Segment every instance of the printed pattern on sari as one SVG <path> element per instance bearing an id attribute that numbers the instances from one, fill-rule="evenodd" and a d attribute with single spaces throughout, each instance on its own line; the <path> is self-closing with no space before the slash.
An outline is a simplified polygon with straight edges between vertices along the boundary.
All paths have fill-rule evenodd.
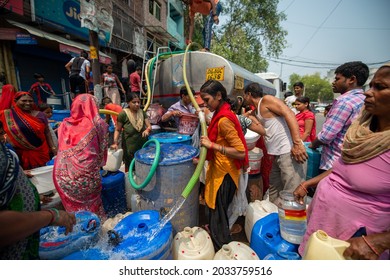
<path id="1" fill-rule="evenodd" d="M 14 194 L 11 199 L 7 204 L 5 209 L 8 210 L 23 212 L 31 212 L 40 210 L 40 204 L 39 195 L 34 185 L 29 180 L 24 173 L 22 168 L 14 168 L 14 175 L 16 179 L 12 185 L 15 189 Z M 14 244 L 0 248 L 0 259 L 15 260 L 23 259 L 26 260 L 39 259 L 39 231 L 38 231 L 28 237 L 19 241 Z M 15 157 L 11 154 L 12 157 L 17 161 Z"/>

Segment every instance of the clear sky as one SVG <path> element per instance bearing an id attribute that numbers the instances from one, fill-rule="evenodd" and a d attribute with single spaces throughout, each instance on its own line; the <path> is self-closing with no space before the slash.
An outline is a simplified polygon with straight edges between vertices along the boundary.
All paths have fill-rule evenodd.
<path id="1" fill-rule="evenodd" d="M 269 65 L 268 72 L 273 72 L 280 75 L 285 82 L 289 83 L 289 77 L 293 72 L 300 75 L 313 74 L 320 71 L 321 77 L 325 77 L 328 71 L 347 61 L 361 60 L 373 68 L 380 66 L 376 63 L 390 60 L 390 0 L 280 0 L 277 10 L 282 11 L 287 15 L 286 21 L 282 22 L 282 26 L 288 31 L 287 39 L 287 45 L 279 59 L 273 58 L 268 59 Z M 311 63 L 303 63 L 299 61 L 309 62 Z"/>

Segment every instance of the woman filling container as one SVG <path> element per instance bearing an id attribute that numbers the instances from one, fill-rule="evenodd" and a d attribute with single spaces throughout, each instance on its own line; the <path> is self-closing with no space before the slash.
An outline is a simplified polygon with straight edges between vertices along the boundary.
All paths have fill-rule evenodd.
<path id="1" fill-rule="evenodd" d="M 219 250 L 223 244 L 228 244 L 232 239 L 230 234 L 229 223 L 227 212 L 229 205 L 232 201 L 238 186 L 240 172 L 244 166 L 248 165 L 248 156 L 245 139 L 239 122 L 235 114 L 231 111 L 230 106 L 227 102 L 227 95 L 226 90 L 220 82 L 213 80 L 209 80 L 200 88 L 201 96 L 209 110 L 214 113 L 208 128 L 208 136 L 201 136 L 201 146 L 208 148 L 207 159 L 209 163 L 206 173 L 205 192 L 206 214 L 209 225 L 210 233 L 214 243 L 214 247 Z"/>

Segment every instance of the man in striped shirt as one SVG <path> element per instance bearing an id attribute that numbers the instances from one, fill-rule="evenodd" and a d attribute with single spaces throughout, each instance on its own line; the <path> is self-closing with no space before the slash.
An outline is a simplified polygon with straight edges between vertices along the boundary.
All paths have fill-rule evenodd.
<path id="1" fill-rule="evenodd" d="M 364 103 L 363 87 L 369 75 L 369 70 L 367 65 L 359 61 L 357 61 L 344 63 L 335 70 L 335 78 L 332 84 L 333 93 L 340 93 L 341 95 L 333 101 L 333 105 L 327 115 L 326 120 L 321 130 L 315 140 L 311 143 L 310 148 L 317 148 L 321 145 L 323 146 L 321 154 L 320 167 L 319 166 L 321 172 L 331 169 L 335 161 L 340 157 L 343 140 L 346 132 L 348 128 L 359 113 Z"/>

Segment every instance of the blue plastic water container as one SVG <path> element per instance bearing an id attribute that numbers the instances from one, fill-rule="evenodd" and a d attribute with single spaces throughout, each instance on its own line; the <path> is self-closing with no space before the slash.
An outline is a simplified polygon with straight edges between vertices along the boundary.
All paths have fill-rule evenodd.
<path id="1" fill-rule="evenodd" d="M 307 171 L 306 180 L 310 179 L 319 175 L 319 170 L 321 155 L 321 147 L 317 149 L 312 149 L 308 147 L 310 143 L 311 142 L 304 142 L 306 150 L 308 156 Z"/>
<path id="2" fill-rule="evenodd" d="M 160 133 L 157 133 L 149 136 L 149 139 L 155 139 L 159 141 L 161 145 L 162 144 L 180 144 L 191 145 L 192 138 L 190 135 L 186 135 L 173 132 L 164 132 Z"/>
<path id="3" fill-rule="evenodd" d="M 54 165 L 55 158 L 53 158 L 45 164 L 47 165 L 45 166 L 49 166 Z"/>
<path id="4" fill-rule="evenodd" d="M 172 242 L 173 236 L 171 223 L 169 222 L 158 231 L 160 224 L 160 212 L 152 210 L 146 210 L 133 213 L 124 218 L 117 224 L 113 230 L 108 232 L 108 244 L 100 245 L 98 244 L 92 248 L 78 251 L 67 256 L 63 259 L 70 260 L 107 260 L 111 259 L 132 260 L 166 260 L 172 258 Z M 153 232 L 157 233 L 152 238 Z"/>
<path id="5" fill-rule="evenodd" d="M 125 174 L 120 171 L 115 172 L 109 172 L 104 176 L 102 176 L 102 195 L 101 193 L 102 198 L 103 206 L 108 217 L 113 217 L 119 213 L 125 213 L 127 210 L 127 206 L 125 190 Z M 101 171 L 101 175 L 105 173 L 104 171 Z"/>
<path id="6" fill-rule="evenodd" d="M 64 118 L 70 117 L 70 110 L 53 110 L 53 114 L 51 118 L 51 119 L 56 121 L 59 122 L 63 121 Z"/>
<path id="7" fill-rule="evenodd" d="M 278 252 L 276 253 L 269 254 L 263 258 L 265 259 L 263 260 L 300 260 L 301 258 L 299 254 L 295 252 Z"/>
<path id="8" fill-rule="evenodd" d="M 298 245 L 290 243 L 282 238 L 280 233 L 280 229 L 278 213 L 271 213 L 266 216 L 258 220 L 255 224 L 252 230 L 251 235 L 250 247 L 257 253 L 260 259 L 264 259 L 267 255 L 272 254 L 275 256 L 283 257 L 281 256 L 284 255 L 279 253 L 288 252 L 298 253 Z"/>
<path id="9" fill-rule="evenodd" d="M 97 243 L 99 237 L 100 225 L 101 225 L 99 217 L 94 213 L 87 211 L 79 211 L 75 212 L 76 220 L 76 224 L 73 228 L 73 231 L 66 235 L 65 234 L 65 227 L 51 226 L 45 227 L 40 230 L 40 234 L 39 255 L 41 259 L 45 259 L 58 260 L 72 253 L 88 247 L 93 246 Z"/>

